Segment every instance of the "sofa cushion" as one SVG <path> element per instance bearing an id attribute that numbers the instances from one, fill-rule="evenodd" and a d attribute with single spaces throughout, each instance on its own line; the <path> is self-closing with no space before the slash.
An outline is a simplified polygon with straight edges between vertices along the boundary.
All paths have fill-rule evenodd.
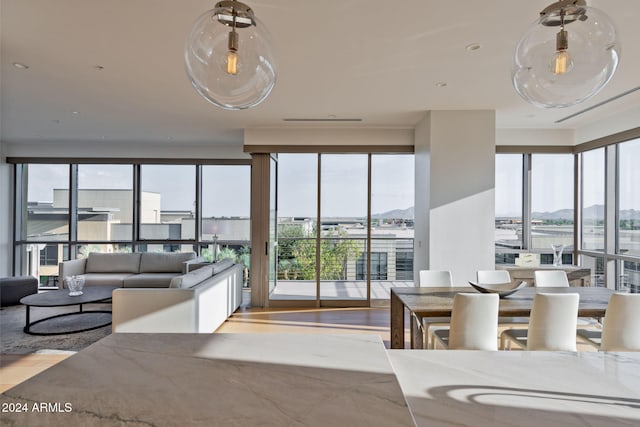
<path id="1" fill-rule="evenodd" d="M 171 281 L 169 288 L 189 288 L 196 285 L 209 278 L 213 275 L 213 269 L 211 266 L 207 266 L 195 270 L 186 274 L 174 277 Z"/>
<path id="2" fill-rule="evenodd" d="M 213 274 L 217 274 L 220 272 L 225 270 L 235 264 L 233 260 L 229 258 L 225 258 L 225 259 L 219 261 L 213 264 L 212 265 L 213 270 Z"/>
<path id="3" fill-rule="evenodd" d="M 140 262 L 140 253 L 90 253 L 87 260 L 85 271 L 87 273 L 138 273 Z"/>
<path id="4" fill-rule="evenodd" d="M 88 273 L 80 276 L 85 277 L 85 286 L 104 285 L 112 286 L 123 287 L 124 279 L 132 276 L 132 273 Z"/>
<path id="5" fill-rule="evenodd" d="M 178 273 L 183 273 L 183 264 L 184 262 L 195 258 L 195 252 L 175 252 L 173 253 L 141 253 L 139 273 L 169 273 L 173 272 Z"/>
<path id="6" fill-rule="evenodd" d="M 123 286 L 125 288 L 168 288 L 173 278 L 179 276 L 181 273 L 141 273 L 139 274 L 130 276 L 124 279 Z"/>

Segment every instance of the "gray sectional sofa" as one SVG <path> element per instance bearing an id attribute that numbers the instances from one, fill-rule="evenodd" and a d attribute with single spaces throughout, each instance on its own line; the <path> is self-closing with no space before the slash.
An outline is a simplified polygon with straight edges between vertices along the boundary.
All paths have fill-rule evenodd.
<path id="1" fill-rule="evenodd" d="M 234 263 L 230 259 L 202 267 L 173 279 L 169 288 L 125 288 L 113 290 L 113 311 L 112 328 L 113 332 L 158 333 L 213 333 L 240 306 L 242 298 L 243 270 L 242 265 Z"/>
<path id="2" fill-rule="evenodd" d="M 212 333 L 240 306 L 242 299 L 243 267 L 228 259 L 213 264 L 204 262 L 192 253 L 140 253 L 118 254 L 90 253 L 87 258 L 61 262 L 60 267 L 60 277 L 80 275 L 85 277 L 85 286 L 97 286 L 104 285 L 117 286 L 112 295 L 112 332 L 157 333 Z"/>
<path id="3" fill-rule="evenodd" d="M 65 261 L 59 264 L 59 271 L 60 283 L 64 283 L 64 277 L 78 275 L 85 277 L 85 286 L 104 285 L 115 286 L 127 288 L 148 288 L 169 287 L 171 280 L 202 265 L 202 259 L 197 258 L 194 252 L 176 253 L 90 253 L 87 258 Z"/>

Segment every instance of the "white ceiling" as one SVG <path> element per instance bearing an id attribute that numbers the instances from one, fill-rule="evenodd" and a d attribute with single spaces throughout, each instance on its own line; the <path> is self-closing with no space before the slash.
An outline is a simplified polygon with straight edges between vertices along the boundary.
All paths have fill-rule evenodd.
<path id="1" fill-rule="evenodd" d="M 601 93 L 585 103 L 566 109 L 542 110 L 525 103 L 513 90 L 510 80 L 511 57 L 517 40 L 551 0 L 457 0 L 410 0 L 391 2 L 374 0 L 245 0 L 272 33 L 278 53 L 280 79 L 272 93 L 261 105 L 245 111 L 224 111 L 206 102 L 191 87 L 183 67 L 183 43 L 194 20 L 216 2 L 200 0 L 0 0 L 1 37 L 1 137 L 3 142 L 40 141 L 181 141 L 193 143 L 241 143 L 244 128 L 301 126 L 281 121 L 285 118 L 362 118 L 362 123 L 349 126 L 413 128 L 427 110 L 458 109 L 496 109 L 497 128 L 579 128 L 599 119 L 639 107 L 640 91 L 561 124 L 552 122 L 640 85 L 640 0 L 590 0 L 588 4 L 604 10 L 615 22 L 622 38 L 622 58 L 617 73 Z M 464 47 L 477 42 L 483 47 L 470 53 Z M 24 71 L 11 65 L 18 61 L 30 67 Z M 436 87 L 437 82 L 447 82 L 447 87 Z"/>

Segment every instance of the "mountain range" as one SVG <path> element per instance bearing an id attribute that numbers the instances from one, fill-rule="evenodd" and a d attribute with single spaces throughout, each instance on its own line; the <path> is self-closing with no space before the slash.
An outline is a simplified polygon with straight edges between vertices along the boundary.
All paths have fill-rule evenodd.
<path id="1" fill-rule="evenodd" d="M 409 219 L 414 219 L 414 207 L 412 206 L 405 209 L 396 209 L 382 213 L 372 214 L 372 218 L 386 218 Z"/>
<path id="2" fill-rule="evenodd" d="M 561 209 L 551 212 L 532 212 L 532 219 L 545 220 L 573 220 L 574 216 L 574 209 Z M 373 214 L 372 218 L 387 218 L 410 219 L 414 218 L 414 206 L 404 209 L 396 209 L 381 213 Z M 604 218 L 605 205 L 593 205 L 583 210 L 583 218 Z M 640 220 L 640 210 L 634 209 L 626 209 L 620 211 L 620 220 Z M 516 217 L 520 215 L 505 215 L 498 218 L 505 218 Z"/>
<path id="3" fill-rule="evenodd" d="M 532 219 L 545 220 L 573 220 L 574 214 L 574 209 L 562 209 L 551 212 L 532 212 Z M 604 205 L 593 205 L 583 210 L 583 218 L 604 218 L 605 210 Z M 620 220 L 640 220 L 640 210 L 631 209 L 620 210 Z M 500 216 L 500 218 L 507 218 L 513 216 Z M 520 215 L 512 215 L 516 217 Z"/>

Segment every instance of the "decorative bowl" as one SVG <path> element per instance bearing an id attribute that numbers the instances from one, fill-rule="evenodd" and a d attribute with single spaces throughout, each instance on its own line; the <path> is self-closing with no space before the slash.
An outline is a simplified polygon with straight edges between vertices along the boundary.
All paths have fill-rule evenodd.
<path id="1" fill-rule="evenodd" d="M 519 283 L 515 283 L 489 284 L 479 284 L 475 282 L 469 281 L 469 284 L 477 290 L 482 293 L 497 293 L 501 299 L 502 298 L 508 296 L 526 286 L 527 286 L 527 282 L 523 281 Z"/>
<path id="2" fill-rule="evenodd" d="M 84 286 L 85 282 L 84 276 L 68 276 L 65 280 L 69 291 L 68 296 L 79 296 L 83 294 L 82 290 Z"/>

